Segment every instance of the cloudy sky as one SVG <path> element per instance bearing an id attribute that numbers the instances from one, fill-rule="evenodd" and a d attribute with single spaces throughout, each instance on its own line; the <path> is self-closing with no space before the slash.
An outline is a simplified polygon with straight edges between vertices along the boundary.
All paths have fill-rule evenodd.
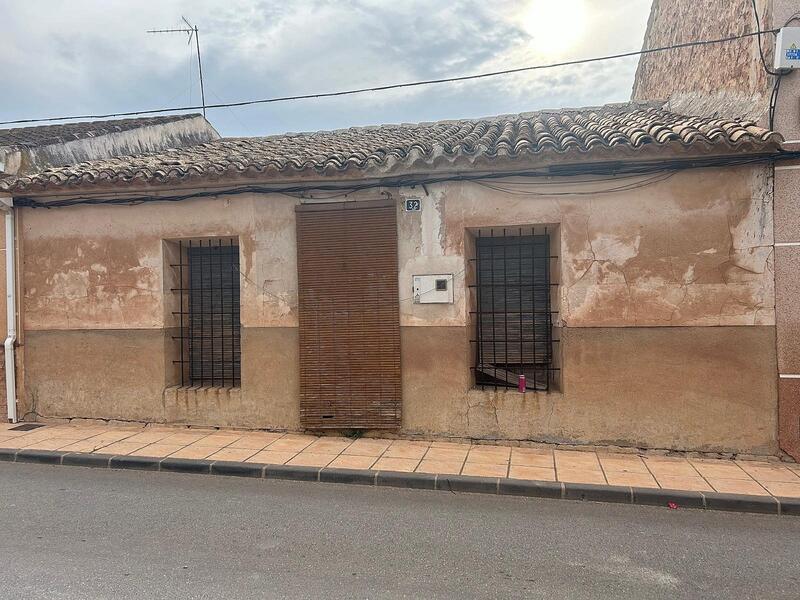
<path id="1" fill-rule="evenodd" d="M 199 104 L 196 57 L 183 34 L 148 35 L 148 29 L 180 26 L 182 14 L 199 27 L 207 103 L 321 92 L 415 80 L 456 76 L 640 49 L 651 0 L 224 0 L 69 0 L 0 0 L 4 34 L 0 38 L 0 120 L 125 111 Z M 348 126 L 474 117 L 558 107 L 594 105 L 628 100 L 637 59 L 630 58 L 452 84 L 445 84 L 362 95 L 209 111 L 208 118 L 223 136 L 252 135 L 339 128 Z"/>

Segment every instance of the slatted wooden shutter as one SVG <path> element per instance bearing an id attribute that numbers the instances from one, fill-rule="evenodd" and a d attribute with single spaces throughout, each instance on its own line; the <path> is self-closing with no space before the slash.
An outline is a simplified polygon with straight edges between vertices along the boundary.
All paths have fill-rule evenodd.
<path id="1" fill-rule="evenodd" d="M 393 202 L 349 202 L 323 205 L 300 205 L 297 210 L 299 297 L 300 379 L 300 421 L 306 428 L 395 428 L 400 426 L 401 401 L 398 276 L 396 208 Z"/>

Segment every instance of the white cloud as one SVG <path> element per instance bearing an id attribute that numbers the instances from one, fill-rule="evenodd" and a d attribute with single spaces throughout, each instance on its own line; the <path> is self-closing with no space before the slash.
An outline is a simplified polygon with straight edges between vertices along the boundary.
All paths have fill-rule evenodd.
<path id="1" fill-rule="evenodd" d="M 192 102 L 199 102 L 195 69 L 184 37 L 146 34 L 146 29 L 177 26 L 183 14 L 200 27 L 208 103 L 324 91 L 467 74 L 626 51 L 640 48 L 649 9 L 649 0 L 581 0 L 586 9 L 582 31 L 567 47 L 545 48 L 535 42 L 537 27 L 529 15 L 549 15 L 544 27 L 563 26 L 564 15 L 555 10 L 539 11 L 534 4 L 553 0 L 406 0 L 402 2 L 375 0 L 277 0 L 257 2 L 241 0 L 166 0 L 159 2 L 76 0 L 65 2 L 0 0 L 4 34 L 0 39 L 0 72 L 4 73 L 3 93 L 0 97 L 0 120 L 67 114 L 135 110 L 187 103 L 192 85 Z M 401 122 L 481 116 L 564 106 L 592 105 L 628 99 L 636 61 L 627 59 L 464 82 L 323 100 L 314 100 L 209 112 L 209 118 L 224 135 L 249 135 L 333 128 L 374 123 Z"/>

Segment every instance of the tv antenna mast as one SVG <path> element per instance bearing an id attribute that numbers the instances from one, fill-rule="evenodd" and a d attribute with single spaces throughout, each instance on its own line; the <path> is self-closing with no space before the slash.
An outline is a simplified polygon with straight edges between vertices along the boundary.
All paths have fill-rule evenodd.
<path id="1" fill-rule="evenodd" d="M 164 29 L 156 30 L 149 30 L 146 32 L 155 34 L 160 33 L 183 33 L 188 35 L 188 44 L 191 44 L 192 39 L 194 38 L 196 46 L 200 86 L 202 110 L 204 118 L 206 115 L 206 106 L 204 92 L 204 87 L 202 67 L 199 39 L 199 31 L 197 27 L 193 25 L 184 17 L 181 18 L 186 25 L 185 28 Z"/>

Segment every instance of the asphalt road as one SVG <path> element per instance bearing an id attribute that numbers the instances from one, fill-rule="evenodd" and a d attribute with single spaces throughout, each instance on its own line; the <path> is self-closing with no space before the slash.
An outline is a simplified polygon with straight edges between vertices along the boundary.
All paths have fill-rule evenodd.
<path id="1" fill-rule="evenodd" d="M 0 598 L 37 598 L 376 598 L 792 598 L 800 598 L 800 518 L 643 507 L 296 482 L 275 482 L 223 477 L 0 463 Z"/>

